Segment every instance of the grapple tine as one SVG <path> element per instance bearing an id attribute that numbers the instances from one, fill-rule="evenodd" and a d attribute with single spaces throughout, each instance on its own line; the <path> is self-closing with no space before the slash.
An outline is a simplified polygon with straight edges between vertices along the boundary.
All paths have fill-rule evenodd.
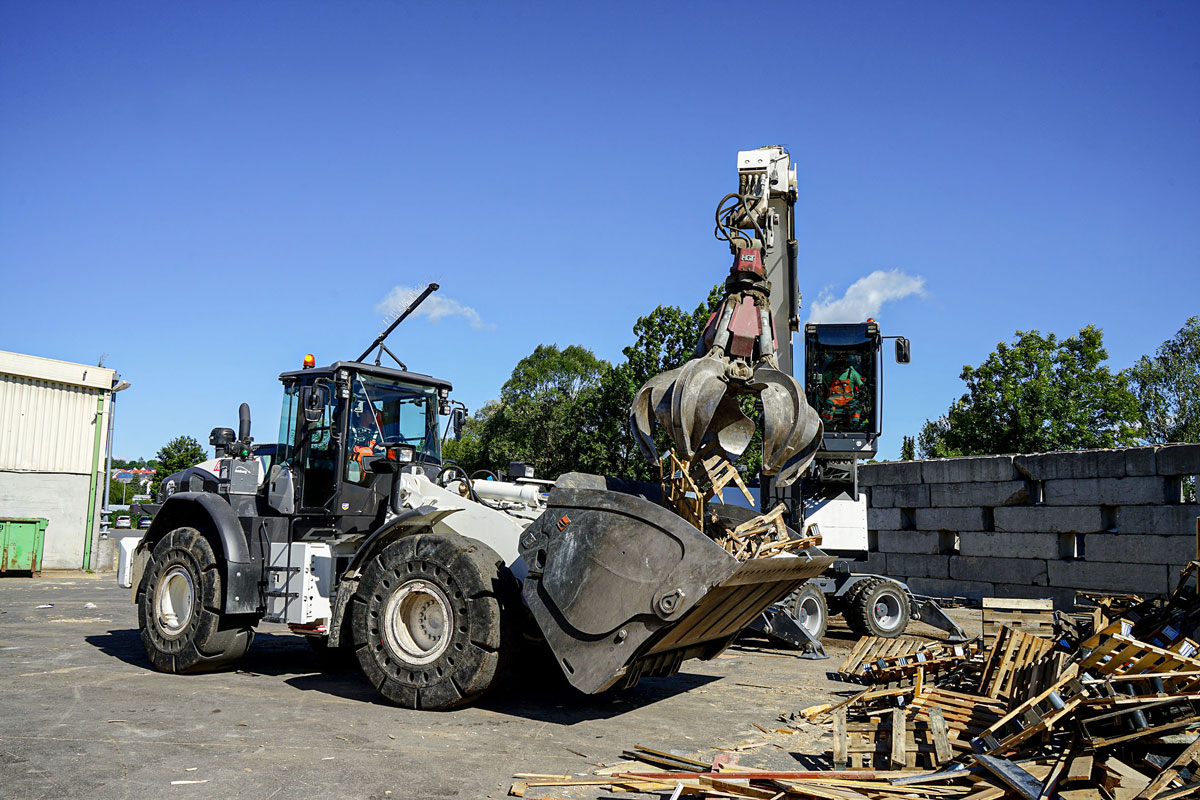
<path id="1" fill-rule="evenodd" d="M 687 361 L 676 379 L 671 398 L 671 437 L 678 447 L 680 457 L 688 461 L 694 456 L 706 434 L 717 408 L 725 394 L 728 386 L 724 379 L 726 363 L 718 357 L 706 356 Z"/>
<path id="2" fill-rule="evenodd" d="M 661 373 L 653 377 L 645 383 L 636 396 L 631 410 L 630 423 L 631 431 L 644 456 L 650 461 L 656 461 L 658 457 L 652 430 L 651 413 L 665 428 L 664 418 L 669 419 L 669 400 L 671 387 L 680 370 L 676 369 Z M 659 408 L 665 404 L 665 409 Z"/>
<path id="3" fill-rule="evenodd" d="M 786 483 L 782 477 L 777 481 L 782 485 L 792 482 L 812 460 L 820 441 L 823 427 L 818 416 L 807 403 L 799 383 L 789 375 L 769 366 L 761 366 L 754 372 L 754 384 L 761 389 L 760 396 L 763 404 L 764 426 L 763 453 L 763 472 L 768 475 L 776 474 L 786 467 Z"/>
<path id="4" fill-rule="evenodd" d="M 724 453 L 725 457 L 731 461 L 738 459 L 744 452 L 752 439 L 755 429 L 755 423 L 743 412 L 736 396 L 726 393 L 719 405 L 710 424 L 710 436 L 716 439 L 717 444 Z"/>

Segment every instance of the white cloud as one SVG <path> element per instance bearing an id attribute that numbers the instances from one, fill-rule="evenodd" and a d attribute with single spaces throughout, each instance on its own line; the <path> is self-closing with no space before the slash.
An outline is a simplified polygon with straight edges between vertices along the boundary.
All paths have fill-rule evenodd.
<path id="1" fill-rule="evenodd" d="M 435 290 L 413 313 L 412 317 L 425 317 L 435 323 L 440 322 L 443 318 L 460 317 L 466 320 L 472 328 L 481 329 L 495 326 L 485 322 L 474 308 L 465 305 Z M 393 288 L 384 299 L 377 305 L 376 310 L 385 316 L 387 325 L 396 319 L 413 300 L 423 291 L 425 287 L 415 287 L 399 285 Z"/>
<path id="2" fill-rule="evenodd" d="M 861 322 L 870 317 L 876 316 L 884 303 L 912 296 L 925 296 L 925 278 L 918 276 L 913 276 L 898 270 L 877 270 L 851 284 L 842 297 L 836 299 L 828 289 L 822 291 L 818 299 L 813 304 L 807 321 L 824 323 Z"/>

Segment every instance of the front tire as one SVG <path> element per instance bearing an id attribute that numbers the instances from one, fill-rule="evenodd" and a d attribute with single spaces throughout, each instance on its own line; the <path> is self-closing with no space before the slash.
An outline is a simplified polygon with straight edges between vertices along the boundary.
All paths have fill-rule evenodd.
<path id="1" fill-rule="evenodd" d="M 366 566 L 352 605 L 353 635 L 359 663 L 368 680 L 392 703 L 408 708 L 434 710 L 455 708 L 474 701 L 494 684 L 516 644 L 509 618 L 514 616 L 515 582 L 499 556 L 486 545 L 455 534 L 417 534 L 400 539 L 384 548 Z"/>
<path id="2" fill-rule="evenodd" d="M 169 533 L 155 545 L 138 593 L 138 615 L 142 641 L 148 656 L 158 670 L 171 673 L 187 673 L 208 671 L 225 667 L 243 656 L 253 641 L 253 618 L 221 614 L 222 582 L 218 561 L 210 543 L 196 529 L 183 527 Z"/>
<path id="3" fill-rule="evenodd" d="M 893 581 L 880 578 L 871 578 L 862 581 L 852 588 L 846 602 L 845 619 L 850 628 L 861 635 L 893 638 L 902 634 L 907 627 L 911 613 L 907 595 L 901 587 Z"/>

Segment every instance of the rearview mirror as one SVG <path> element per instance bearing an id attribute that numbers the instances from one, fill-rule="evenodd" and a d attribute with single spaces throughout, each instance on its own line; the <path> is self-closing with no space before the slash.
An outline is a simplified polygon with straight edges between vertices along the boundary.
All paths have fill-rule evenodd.
<path id="1" fill-rule="evenodd" d="M 303 387 L 301 394 L 302 405 L 305 421 L 309 424 L 319 422 L 323 418 L 326 401 L 326 388 L 319 385 L 308 387 Z"/>
<path id="2" fill-rule="evenodd" d="M 451 417 L 451 427 L 453 431 L 453 437 L 456 441 L 460 438 L 467 414 L 467 410 L 463 407 L 456 407 L 452 410 Z"/>
<path id="3" fill-rule="evenodd" d="M 911 357 L 910 341 L 904 337 L 897 337 L 895 345 L 895 358 L 897 363 L 904 364 L 910 363 Z"/>

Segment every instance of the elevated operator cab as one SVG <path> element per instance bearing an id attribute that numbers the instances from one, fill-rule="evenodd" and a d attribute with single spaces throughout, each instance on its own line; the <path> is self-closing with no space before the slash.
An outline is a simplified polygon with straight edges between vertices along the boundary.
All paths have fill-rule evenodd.
<path id="1" fill-rule="evenodd" d="M 439 430 L 439 412 L 448 413 L 450 382 L 430 376 L 371 364 L 338 361 L 330 365 L 281 373 L 284 393 L 275 466 L 290 469 L 294 482 L 295 514 L 314 527 L 334 528 L 340 533 L 364 533 L 376 527 L 383 519 L 392 483 L 391 473 L 374 469 L 379 460 L 395 460 L 398 450 L 412 448 L 412 462 L 433 479 L 442 466 Z"/>

